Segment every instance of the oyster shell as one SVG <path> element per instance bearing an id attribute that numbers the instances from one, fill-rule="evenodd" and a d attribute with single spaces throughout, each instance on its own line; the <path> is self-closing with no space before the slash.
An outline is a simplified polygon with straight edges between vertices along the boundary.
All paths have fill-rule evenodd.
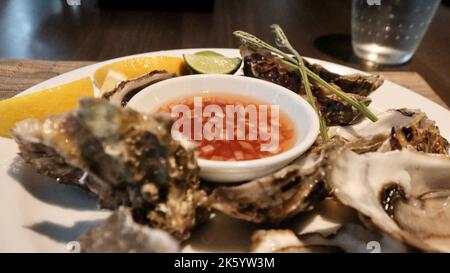
<path id="1" fill-rule="evenodd" d="M 327 160 L 328 153 L 343 143 L 338 137 L 326 144 L 317 144 L 304 155 L 291 164 L 271 175 L 266 176 L 241 185 L 216 188 L 209 197 L 209 203 L 211 207 L 235 218 L 257 223 L 262 223 L 267 222 L 274 223 L 278 223 L 301 212 L 311 210 L 317 202 L 321 200 L 327 196 L 329 192 L 324 180 L 325 176 L 324 170 Z"/>
<path id="2" fill-rule="evenodd" d="M 93 228 L 88 231 L 78 239 L 81 252 L 88 253 L 166 253 L 170 253 L 179 252 L 180 248 L 179 244 L 171 235 L 164 231 L 135 223 L 130 210 L 126 208 L 121 207 L 105 220 L 105 222 Z"/>
<path id="3" fill-rule="evenodd" d="M 252 237 L 251 252 L 270 252 L 313 253 L 334 253 L 338 252 L 357 253 L 379 252 L 398 253 L 407 252 L 409 249 L 401 243 L 391 238 L 369 230 L 358 224 L 345 224 L 334 233 L 325 236 L 320 233 L 309 233 L 300 235 L 296 235 L 292 230 L 260 230 L 255 232 Z"/>
<path id="4" fill-rule="evenodd" d="M 334 157 L 329 167 L 328 182 L 332 188 L 334 194 L 342 203 L 355 209 L 365 216 L 365 222 L 388 235 L 422 250 L 450 252 L 450 210 L 448 204 L 450 197 L 450 158 L 444 155 L 420 153 L 406 149 L 382 153 L 378 152 L 358 154 L 346 149 Z"/>
<path id="5" fill-rule="evenodd" d="M 269 81 L 287 88 L 299 94 L 301 87 L 301 78 L 298 72 L 293 68 L 287 65 L 283 64 L 281 58 L 272 54 L 266 50 L 252 48 L 246 45 L 240 45 L 240 53 L 243 60 L 243 71 L 245 76 L 248 76 Z"/>
<path id="6" fill-rule="evenodd" d="M 165 230 L 181 240 L 188 238 L 191 230 L 207 213 L 206 203 L 206 193 L 200 189 L 198 177 L 198 168 L 192 146 L 185 146 L 171 138 L 170 131 L 172 121 L 168 116 L 160 114 L 152 115 L 141 114 L 130 109 L 123 109 L 102 99 L 86 98 L 80 100 L 79 108 L 75 111 L 60 115 L 50 117 L 43 122 L 31 119 L 19 123 L 12 133 L 19 146 L 20 155 L 39 172 L 57 179 L 61 182 L 70 183 L 84 187 L 97 195 L 101 207 L 115 209 L 121 206 L 130 207 L 137 221 Z M 84 173 L 83 179 L 79 180 Z"/>
<path id="7" fill-rule="evenodd" d="M 164 71 L 155 70 L 147 74 L 132 80 L 128 80 L 120 82 L 116 88 L 102 95 L 102 97 L 110 101 L 111 103 L 125 107 L 132 97 L 138 93 L 145 88 L 151 85 L 160 81 L 175 77 L 175 74 Z"/>
<path id="8" fill-rule="evenodd" d="M 448 155 L 448 151 L 450 146 L 448 141 L 442 136 L 441 136 L 439 128 L 436 126 L 435 122 L 427 118 L 427 117 L 422 111 L 421 115 L 419 114 L 407 125 L 403 126 L 393 127 L 390 134 L 389 143 L 390 148 L 400 150 L 404 148 L 412 148 L 415 150 L 427 153 L 435 153 Z"/>
<path id="9" fill-rule="evenodd" d="M 252 48 L 242 44 L 240 50 L 244 64 L 243 69 L 244 75 L 269 81 L 285 87 L 301 95 L 305 95 L 301 78 L 297 70 L 284 63 L 281 57 L 273 54 L 266 50 Z M 357 74 L 342 76 L 329 71 L 317 64 L 311 64 L 305 60 L 305 65 L 312 70 L 321 76 L 324 80 L 345 92 L 349 93 L 348 95 L 368 105 L 372 101 L 366 96 L 371 92 L 379 87 L 384 81 L 378 76 L 369 76 Z M 346 125 L 354 123 L 361 115 L 356 109 L 335 95 L 324 90 L 318 83 L 311 79 L 312 90 L 322 113 L 328 125 Z"/>
<path id="10" fill-rule="evenodd" d="M 329 71 L 317 64 L 310 64 L 306 61 L 306 65 L 314 72 L 320 76 L 324 80 L 333 84 L 337 86 L 345 92 L 350 93 L 356 94 L 362 96 L 366 96 L 368 95 L 382 85 L 384 81 L 379 75 L 366 75 L 358 74 L 340 75 Z"/>
<path id="11" fill-rule="evenodd" d="M 240 49 L 240 53 L 243 59 L 244 65 L 243 70 L 245 75 L 270 81 L 283 86 L 297 93 L 303 93 L 302 88 L 301 79 L 297 70 L 283 63 L 281 57 L 275 55 L 266 50 L 253 48 L 246 45 L 241 45 Z M 305 65 L 327 82 L 335 85 L 345 92 L 366 96 L 383 84 L 383 80 L 380 76 L 372 75 L 353 74 L 349 75 L 341 75 L 329 71 L 319 64 L 312 64 L 304 60 Z M 315 85 L 314 80 L 311 84 Z"/>
<path id="12" fill-rule="evenodd" d="M 251 239 L 252 243 L 250 248 L 250 252 L 255 253 L 287 253 L 291 252 L 298 253 L 309 253 L 338 252 L 342 252 L 342 250 L 326 246 L 318 245 L 308 245 L 304 243 L 296 236 L 292 230 L 287 229 L 285 230 L 258 230 L 253 234 Z"/>
<path id="13" fill-rule="evenodd" d="M 303 211 L 310 210 L 316 202 L 320 201 L 328 194 L 326 178 L 323 171 L 327 164 L 333 161 L 328 158 L 338 153 L 344 147 L 360 154 L 371 152 L 396 150 L 405 148 L 444 154 L 448 153 L 448 142 L 441 136 L 438 128 L 433 121 L 429 120 L 425 114 L 417 110 L 401 109 L 391 110 L 380 114 L 380 120 L 376 123 L 366 120 L 353 126 L 341 127 L 337 130 L 335 135 L 328 144 L 324 145 L 319 142 L 304 155 L 286 167 L 273 174 L 252 181 L 243 185 L 227 187 L 220 187 L 214 190 L 209 199 L 211 206 L 215 209 L 236 218 L 257 223 L 278 223 Z M 400 135 L 391 132 L 404 132 L 409 130 L 414 132 L 412 137 L 407 138 L 398 145 L 391 145 L 397 143 Z"/>
<path id="14" fill-rule="evenodd" d="M 414 120 L 419 119 L 426 118 L 425 114 L 419 110 L 407 109 L 392 109 L 387 111 L 377 114 L 378 120 L 377 122 L 373 122 L 367 119 L 365 119 L 358 123 L 351 126 L 337 127 L 333 135 L 335 134 L 349 141 L 354 141 L 363 138 L 368 138 L 372 137 L 376 135 L 389 135 L 393 127 L 400 128 L 408 125 L 414 122 Z"/>
<path id="15" fill-rule="evenodd" d="M 318 104 L 319 109 L 323 116 L 329 126 L 336 126 L 340 125 L 344 126 L 353 124 L 361 119 L 362 114 L 355 108 L 334 94 L 329 93 L 321 91 L 319 92 L 315 92 L 315 97 Z M 348 96 L 353 98 L 365 104 L 365 105 L 369 105 L 371 101 L 370 98 L 355 94 L 348 94 Z"/>
<path id="16" fill-rule="evenodd" d="M 353 147 L 371 145 L 372 149 L 365 149 L 365 151 L 384 151 L 399 150 L 407 148 L 428 153 L 448 154 L 450 146 L 448 141 L 441 135 L 439 130 L 434 121 L 430 120 L 425 113 L 419 110 L 407 109 L 398 109 L 396 110 L 389 110 L 378 115 L 379 120 L 374 123 L 366 119 L 358 124 L 351 126 L 337 128 L 334 134 L 339 136 L 351 142 Z"/>

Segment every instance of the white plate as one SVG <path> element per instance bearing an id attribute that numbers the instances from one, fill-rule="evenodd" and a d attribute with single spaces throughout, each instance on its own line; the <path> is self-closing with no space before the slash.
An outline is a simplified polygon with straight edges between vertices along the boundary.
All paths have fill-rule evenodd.
<path id="1" fill-rule="evenodd" d="M 17 154 L 18 150 L 13 140 L 0 137 L 0 252 L 67 252 L 66 246 L 68 242 L 73 241 L 87 229 L 106 217 L 110 212 L 97 210 L 94 197 L 81 190 L 71 187 L 57 184 L 56 182 L 37 174 L 29 167 L 23 164 Z M 247 251 L 249 246 L 251 233 L 257 227 L 251 224 L 229 218 L 218 214 L 215 219 L 198 229 L 185 247 L 183 251 Z M 446 121 L 450 120 L 450 112 L 437 104 L 407 89 L 389 81 L 385 81 L 383 85 L 369 97 L 373 99 L 372 106 L 381 109 L 406 107 L 411 108 L 419 108 L 426 112 L 430 118 L 436 121 L 439 126 L 444 137 L 450 138 L 450 124 Z M 88 76 L 92 77 L 94 71 L 99 67 L 107 63 L 130 57 L 159 55 L 176 56 L 201 50 L 214 50 L 231 57 L 240 56 L 237 49 L 186 49 L 154 52 L 120 58 L 84 67 L 64 74 L 43 82 L 22 92 L 28 93 Z M 316 229 L 327 229 L 337 224 L 325 215 L 309 215 L 299 222 L 299 231 L 308 231 Z M 351 68 L 310 58 L 311 62 L 319 63 L 331 71 L 342 74 L 361 72 Z"/>

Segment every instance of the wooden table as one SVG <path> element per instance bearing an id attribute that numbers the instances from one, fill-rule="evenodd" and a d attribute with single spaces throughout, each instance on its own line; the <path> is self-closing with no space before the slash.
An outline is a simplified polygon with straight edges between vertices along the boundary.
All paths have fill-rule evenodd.
<path id="1" fill-rule="evenodd" d="M 350 44 L 350 24 L 351 0 L 332 1 L 328 0 L 279 0 L 275 1 L 247 0 L 215 0 L 213 9 L 208 12 L 206 6 L 196 12 L 195 6 L 189 11 L 176 10 L 152 6 L 144 10 L 128 9 L 100 8 L 95 0 L 82 0 L 81 7 L 68 7 L 64 1 L 1 0 L 0 8 L 0 58 L 61 60 L 72 61 L 88 60 L 97 61 L 136 53 L 166 49 L 201 47 L 236 47 L 239 43 L 230 35 L 233 30 L 242 29 L 253 33 L 267 40 L 273 39 L 269 29 L 270 23 L 278 23 L 283 26 L 295 47 L 299 49 L 303 55 L 343 64 L 364 70 L 399 71 L 418 72 L 429 84 L 446 104 L 450 106 L 450 58 L 449 54 L 450 34 L 448 27 L 450 20 L 449 0 L 443 0 L 425 38 L 412 60 L 406 64 L 392 67 L 368 67 L 362 63 L 353 55 Z M 413 84 L 418 91 L 417 86 L 423 84 L 411 79 L 403 84 Z M 12 86 L 9 94 L 14 94 L 12 90 L 19 86 Z M 23 90 L 26 82 L 19 85 Z M 133 0 L 120 1 L 127 4 Z"/>
<path id="2" fill-rule="evenodd" d="M 0 60 L 0 99 L 11 97 L 24 90 L 38 83 L 61 74 L 92 63 L 93 62 L 67 61 L 54 61 L 20 60 Z M 418 73 L 412 72 L 376 72 L 384 77 L 408 88 L 432 100 L 445 107 L 449 108 L 436 94 L 422 77 Z"/>

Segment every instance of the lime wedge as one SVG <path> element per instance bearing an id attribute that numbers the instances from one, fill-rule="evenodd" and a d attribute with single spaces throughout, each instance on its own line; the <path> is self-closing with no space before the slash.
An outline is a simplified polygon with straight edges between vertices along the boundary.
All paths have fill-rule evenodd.
<path id="1" fill-rule="evenodd" d="M 240 66 L 241 62 L 241 58 L 229 58 L 221 56 L 213 56 L 209 55 L 207 56 L 203 55 L 191 54 L 184 54 L 183 56 L 185 61 L 188 66 L 194 73 L 207 74 L 231 74 L 238 70 Z"/>
<path id="2" fill-rule="evenodd" d="M 195 53 L 195 55 L 208 56 L 217 56 L 224 57 L 223 55 L 217 52 L 208 50 L 204 50 L 206 51 L 200 51 Z"/>

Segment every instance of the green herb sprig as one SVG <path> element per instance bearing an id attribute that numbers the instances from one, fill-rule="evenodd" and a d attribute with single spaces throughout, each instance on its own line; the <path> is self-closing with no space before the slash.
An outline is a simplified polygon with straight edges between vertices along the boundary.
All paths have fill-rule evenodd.
<path id="1" fill-rule="evenodd" d="M 308 77 L 312 78 L 320 85 L 330 92 L 334 94 L 355 108 L 365 116 L 374 122 L 378 120 L 375 114 L 372 113 L 363 102 L 357 100 L 349 96 L 344 92 L 334 87 L 321 78 L 321 77 L 306 67 L 301 56 L 292 46 L 280 26 L 276 25 L 270 26 L 276 35 L 276 41 L 279 45 L 288 49 L 292 55 L 288 54 L 277 48 L 265 42 L 252 34 L 239 30 L 232 33 L 240 39 L 242 43 L 246 44 L 252 47 L 261 48 L 265 49 L 282 57 L 284 63 L 294 68 L 298 69 L 302 78 L 307 96 L 308 101 L 317 113 L 320 121 L 321 135 L 325 141 L 328 139 L 327 128 L 324 120 L 316 105 L 312 94 Z"/>
<path id="2" fill-rule="evenodd" d="M 304 63 L 302 58 L 298 52 L 298 51 L 293 48 L 284 32 L 279 25 L 275 24 L 270 26 L 271 27 L 276 36 L 276 41 L 278 45 L 286 48 L 295 56 L 298 70 L 303 80 L 302 80 L 306 93 L 308 101 L 318 115 L 320 127 L 320 132 L 322 139 L 326 142 L 328 139 L 328 129 L 324 118 L 318 108 L 315 102 L 315 99 L 312 93 L 311 88 Z"/>

